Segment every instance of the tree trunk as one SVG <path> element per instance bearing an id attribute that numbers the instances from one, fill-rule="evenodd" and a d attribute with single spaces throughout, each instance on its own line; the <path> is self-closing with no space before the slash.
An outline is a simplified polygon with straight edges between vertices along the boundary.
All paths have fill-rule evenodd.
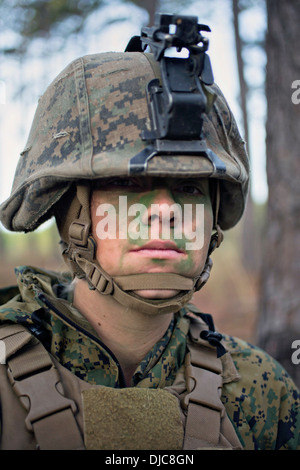
<path id="1" fill-rule="evenodd" d="M 300 273 L 300 157 L 300 104 L 294 104 L 292 98 L 293 92 L 292 85 L 300 76 L 300 56 L 299 52 L 300 36 L 300 0 L 267 0 L 268 30 L 266 41 L 267 62 L 266 93 L 268 108 L 266 130 L 267 162 L 267 173 L 269 189 L 268 212 L 264 238 L 265 244 L 262 255 L 261 314 L 258 324 L 258 343 L 284 366 L 299 386 L 300 382 L 300 364 L 298 365 L 300 354 L 294 354 L 293 342 L 300 339 L 300 291 L 299 287 Z"/>
<path id="2" fill-rule="evenodd" d="M 238 71 L 240 94 L 240 105 L 242 113 L 243 122 L 244 136 L 249 156 L 251 163 L 251 149 L 249 143 L 249 123 L 247 106 L 248 88 L 244 74 L 243 46 L 240 33 L 239 22 L 240 9 L 239 4 L 239 0 L 232 0 L 232 9 L 234 33 L 236 50 L 236 58 Z M 243 220 L 242 243 L 242 260 L 244 265 L 248 272 L 257 273 L 259 264 L 259 253 L 256 229 L 254 222 L 254 212 L 253 201 L 250 192 Z"/>

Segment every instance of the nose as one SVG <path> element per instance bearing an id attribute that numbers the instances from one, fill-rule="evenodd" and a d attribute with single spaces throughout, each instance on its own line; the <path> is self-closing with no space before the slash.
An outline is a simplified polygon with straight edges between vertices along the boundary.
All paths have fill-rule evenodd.
<path id="1" fill-rule="evenodd" d="M 144 215 L 143 223 L 148 225 L 151 229 L 152 233 L 161 234 L 163 228 L 174 228 L 177 218 L 180 214 L 180 207 L 176 203 L 173 196 L 171 191 L 167 189 L 163 188 L 159 188 L 152 191 L 152 197 L 149 199 L 151 200 Z"/>

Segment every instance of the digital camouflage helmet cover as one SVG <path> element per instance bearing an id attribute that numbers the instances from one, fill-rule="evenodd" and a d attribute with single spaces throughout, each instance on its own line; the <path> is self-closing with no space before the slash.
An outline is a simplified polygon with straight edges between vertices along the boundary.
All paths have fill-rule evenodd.
<path id="1" fill-rule="evenodd" d="M 249 164 L 244 142 L 239 133 L 235 120 L 221 91 L 214 83 L 207 51 L 209 41 L 201 35 L 201 30 L 210 30 L 206 25 L 197 25 L 197 18 L 157 14 L 154 28 L 143 28 L 141 36 L 133 38 L 125 53 L 106 53 L 89 55 L 79 58 L 66 67 L 50 85 L 39 102 L 26 146 L 21 155 L 16 171 L 11 196 L 0 206 L 0 218 L 6 228 L 13 231 L 32 231 L 55 214 L 60 233 L 65 245 L 64 255 L 75 276 L 86 277 L 92 287 L 105 294 L 114 295 L 119 302 L 135 306 L 138 301 L 140 308 L 163 312 L 178 308 L 189 300 L 194 291 L 200 288 L 209 275 L 210 261 L 199 278 L 191 280 L 170 279 L 166 282 L 185 287 L 174 301 L 143 301 L 131 292 L 133 280 L 117 282 L 104 272 L 95 259 L 95 241 L 90 237 L 89 192 L 89 181 L 110 177 L 139 175 L 144 176 L 210 178 L 218 182 L 218 206 L 215 223 L 216 230 L 232 228 L 239 220 L 244 210 L 249 185 Z M 188 57 L 166 57 L 165 50 L 173 46 L 188 49 Z M 151 278 L 146 274 L 133 281 L 144 286 Z M 175 25 L 175 33 L 170 33 L 170 25 Z M 150 45 L 150 52 L 144 51 Z"/>

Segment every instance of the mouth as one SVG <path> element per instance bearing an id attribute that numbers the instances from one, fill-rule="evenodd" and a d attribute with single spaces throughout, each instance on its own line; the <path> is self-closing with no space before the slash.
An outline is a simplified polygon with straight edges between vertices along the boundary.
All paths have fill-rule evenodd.
<path id="1" fill-rule="evenodd" d="M 140 247 L 134 248 L 131 252 L 138 256 L 143 256 L 148 258 L 165 259 L 176 259 L 186 254 L 184 250 L 180 249 L 175 243 L 171 241 L 158 240 L 156 241 L 151 241 Z"/>

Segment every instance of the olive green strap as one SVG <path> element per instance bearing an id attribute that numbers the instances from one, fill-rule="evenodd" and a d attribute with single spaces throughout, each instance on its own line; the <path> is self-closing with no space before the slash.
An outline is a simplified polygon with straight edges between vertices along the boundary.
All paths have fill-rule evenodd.
<path id="1" fill-rule="evenodd" d="M 20 325 L 3 325 L 0 329 L 0 336 L 6 345 L 8 369 L 7 373 L 13 389 L 28 412 L 25 422 L 27 430 L 34 433 L 37 443 L 37 447 L 42 450 L 75 450 L 84 449 L 83 441 L 75 418 L 76 406 L 73 401 L 64 397 L 59 375 L 57 370 L 50 356 L 41 343 Z"/>
<path id="2" fill-rule="evenodd" d="M 189 291 L 193 289 L 194 285 L 193 279 L 173 273 L 161 273 L 150 273 L 146 274 L 146 277 L 144 273 L 121 276 L 116 276 L 112 279 L 124 290 L 129 291 L 145 289 L 169 289 L 172 285 L 172 289 L 179 290 Z"/>
<path id="3" fill-rule="evenodd" d="M 221 395 L 224 371 L 224 364 L 221 359 L 217 357 L 216 349 L 200 338 L 201 325 L 191 321 L 190 330 L 190 335 L 191 339 L 188 343 L 188 352 L 186 356 L 185 369 L 186 386 L 188 392 L 181 401 L 181 405 L 187 412 L 185 431 L 184 450 L 197 449 L 226 449 L 241 450 L 242 446 L 233 427 L 227 415 L 226 410 L 221 400 Z M 226 361 L 227 365 L 226 378 L 227 381 L 240 379 L 230 358 L 227 352 Z M 230 365 L 229 371 L 228 364 Z"/>

